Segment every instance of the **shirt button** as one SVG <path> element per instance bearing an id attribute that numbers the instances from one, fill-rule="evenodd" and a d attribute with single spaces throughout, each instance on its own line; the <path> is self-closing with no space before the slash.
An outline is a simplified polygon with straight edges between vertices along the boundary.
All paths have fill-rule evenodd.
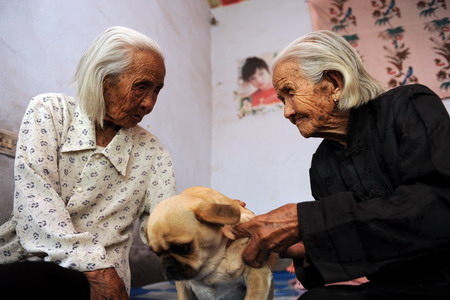
<path id="1" fill-rule="evenodd" d="M 23 247 L 19 247 L 17 251 L 20 255 L 21 254 L 25 253 L 25 249 Z"/>
<path id="2" fill-rule="evenodd" d="M 81 193 L 83 190 L 83 188 L 82 187 L 78 187 L 77 189 L 78 190 L 76 191 Z"/>
<path id="3" fill-rule="evenodd" d="M 101 158 L 101 155 L 99 154 L 95 154 L 94 158 L 95 157 L 97 159 Z"/>

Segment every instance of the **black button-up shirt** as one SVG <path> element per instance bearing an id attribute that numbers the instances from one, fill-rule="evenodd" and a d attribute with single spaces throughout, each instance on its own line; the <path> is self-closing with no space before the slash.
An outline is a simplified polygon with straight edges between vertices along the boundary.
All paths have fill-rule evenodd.
<path id="1" fill-rule="evenodd" d="M 366 104 L 351 111 L 346 148 L 334 141 L 324 140 L 314 154 L 310 171 L 312 192 L 316 201 L 298 203 L 298 212 L 300 230 L 308 257 L 296 271 L 304 286 L 308 287 L 365 276 L 373 280 L 404 280 L 417 282 L 432 281 L 450 278 L 450 229 L 450 118 L 442 102 L 430 89 L 420 85 L 411 85 L 394 88 Z"/>

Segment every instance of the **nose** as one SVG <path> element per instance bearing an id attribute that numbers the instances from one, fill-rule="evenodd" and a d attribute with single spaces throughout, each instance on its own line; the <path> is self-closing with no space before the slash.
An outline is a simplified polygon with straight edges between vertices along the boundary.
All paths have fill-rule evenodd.
<path id="1" fill-rule="evenodd" d="M 291 103 L 290 105 L 289 101 L 286 101 L 284 107 L 284 117 L 288 119 L 290 119 L 294 114 L 295 116 L 295 113 L 294 108 L 293 110 Z"/>
<path id="2" fill-rule="evenodd" d="M 155 104 L 157 99 L 157 95 L 154 93 L 150 93 L 141 101 L 140 106 L 140 108 L 145 111 L 146 114 L 150 113 L 152 110 Z"/>
<path id="3" fill-rule="evenodd" d="M 256 76 L 256 80 L 257 84 L 262 84 L 266 81 L 265 80 L 262 76 L 258 76 L 257 78 Z"/>

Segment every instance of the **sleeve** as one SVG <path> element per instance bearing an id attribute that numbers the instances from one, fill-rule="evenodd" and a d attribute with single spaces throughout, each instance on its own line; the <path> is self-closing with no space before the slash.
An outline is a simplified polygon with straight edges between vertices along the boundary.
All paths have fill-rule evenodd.
<path id="1" fill-rule="evenodd" d="M 143 211 L 140 216 L 140 239 L 147 245 L 146 229 L 148 218 L 151 212 L 160 201 L 175 195 L 176 184 L 174 167 L 170 153 L 161 146 L 157 148 L 162 152 L 156 156 L 156 161 L 152 166 L 151 170 L 152 178 L 149 186 L 146 192 L 146 202 Z"/>
<path id="2" fill-rule="evenodd" d="M 104 247 L 96 243 L 94 238 L 89 232 L 77 232 L 74 227 L 64 201 L 60 196 L 60 176 L 58 166 L 58 153 L 62 133 L 63 123 L 68 121 L 69 116 L 61 98 L 44 97 L 35 97 L 29 104 L 21 126 L 18 139 L 15 166 L 15 194 L 13 216 L 17 235 L 23 248 L 29 253 L 33 255 L 43 256 L 46 261 L 54 261 L 62 266 L 84 271 L 103 268 L 112 266 L 107 261 Z"/>
<path id="3" fill-rule="evenodd" d="M 396 163 L 401 182 L 389 196 L 358 202 L 349 191 L 331 195 L 314 202 L 298 203 L 300 229 L 309 259 L 320 272 L 325 282 L 337 282 L 372 274 L 393 263 L 406 262 L 419 256 L 428 255 L 450 248 L 450 162 L 450 118 L 440 99 L 431 92 L 410 93 L 409 101 L 397 101 L 392 105 L 393 125 L 392 130 L 397 142 L 397 150 L 392 161 Z"/>

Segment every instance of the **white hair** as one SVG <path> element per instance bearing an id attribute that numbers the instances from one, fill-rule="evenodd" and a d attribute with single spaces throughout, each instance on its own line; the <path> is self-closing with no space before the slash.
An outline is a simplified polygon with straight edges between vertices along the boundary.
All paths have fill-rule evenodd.
<path id="1" fill-rule="evenodd" d="M 138 49 L 151 52 L 160 56 L 164 61 L 164 57 L 158 44 L 154 41 L 141 33 L 125 27 L 116 26 L 107 29 L 102 34 L 97 37 L 81 58 L 74 77 L 74 83 L 81 109 L 99 125 L 102 126 L 106 111 L 103 93 L 103 84 L 105 77 L 109 75 L 113 76 L 118 75 L 127 70 L 131 63 L 134 50 Z"/>
<path id="2" fill-rule="evenodd" d="M 319 30 L 307 34 L 297 39 L 289 45 L 281 52 L 276 56 L 273 67 L 283 61 L 294 61 L 298 63 L 301 71 L 306 78 L 315 84 L 319 83 L 323 78 L 324 72 L 333 70 L 339 72 L 343 78 L 343 89 L 339 101 L 338 107 L 343 110 L 347 110 L 351 108 L 359 106 L 379 96 L 383 91 L 381 84 L 376 80 L 366 71 L 358 54 L 346 40 L 332 31 L 324 30 Z"/>

